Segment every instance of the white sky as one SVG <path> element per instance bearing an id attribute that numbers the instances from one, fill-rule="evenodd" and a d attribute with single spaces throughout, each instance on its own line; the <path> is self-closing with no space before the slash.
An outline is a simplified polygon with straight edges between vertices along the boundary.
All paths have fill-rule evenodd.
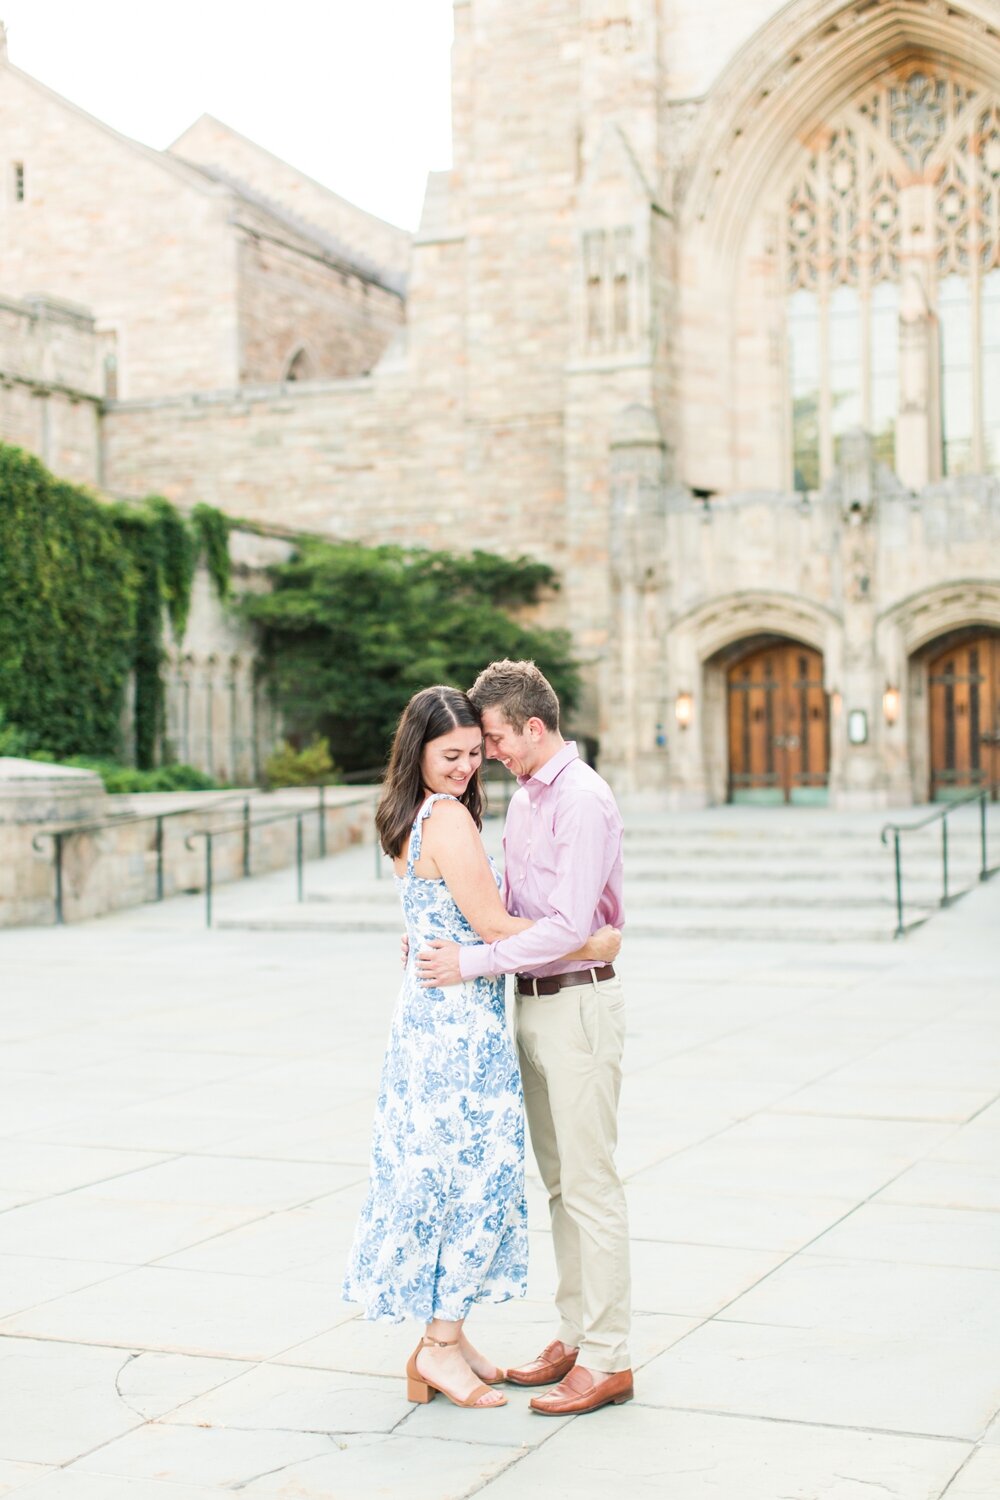
<path id="1" fill-rule="evenodd" d="M 361 206 L 408 229 L 417 226 L 427 172 L 450 165 L 450 84 L 451 0 L 284 0 L 278 5 L 253 0 L 41 0 L 0 0 L 0 16 L 7 25 L 10 61 L 119 131 L 162 150 L 202 113 L 209 112 Z"/>

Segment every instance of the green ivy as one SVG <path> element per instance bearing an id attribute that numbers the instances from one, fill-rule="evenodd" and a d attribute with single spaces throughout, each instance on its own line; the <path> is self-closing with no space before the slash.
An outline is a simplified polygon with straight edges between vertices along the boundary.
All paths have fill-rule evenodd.
<path id="1" fill-rule="evenodd" d="M 78 755 L 113 757 L 121 754 L 121 719 L 127 681 L 134 673 L 136 762 L 141 769 L 155 765 L 163 721 L 163 628 L 166 613 L 176 640 L 182 640 L 188 617 L 194 571 L 203 552 L 221 597 L 229 593 L 228 565 L 221 557 L 219 538 L 228 539 L 228 522 L 205 506 L 199 520 L 189 522 L 161 496 L 134 505 L 108 505 L 84 489 L 54 478 L 33 455 L 0 443 L 0 713 L 9 740 L 27 749 L 45 750 L 59 757 Z"/>
<path id="2" fill-rule="evenodd" d="M 171 504 L 161 496 L 151 496 L 144 503 L 155 534 L 155 547 L 159 578 L 159 589 L 170 619 L 174 638 L 179 643 L 184 637 L 190 608 L 192 584 L 198 557 L 198 539 L 193 528 Z"/>
<path id="3" fill-rule="evenodd" d="M 195 535 L 199 553 L 214 583 L 220 599 L 228 599 L 231 583 L 231 567 L 229 547 L 230 522 L 227 516 L 213 507 L 203 504 L 195 504 L 191 514 L 191 522 Z"/>
<path id="4" fill-rule="evenodd" d="M 33 747 L 47 747 L 58 753 L 106 754 L 118 751 L 123 694 L 132 662 L 138 580 L 134 558 L 123 542 L 115 512 L 80 489 L 54 478 L 38 460 L 16 448 L 0 445 L 0 708 Z"/>

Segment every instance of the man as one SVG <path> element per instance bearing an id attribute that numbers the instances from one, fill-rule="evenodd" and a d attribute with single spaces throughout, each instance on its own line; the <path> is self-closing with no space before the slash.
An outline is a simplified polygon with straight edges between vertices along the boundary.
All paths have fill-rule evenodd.
<path id="1" fill-rule="evenodd" d="M 505 902 L 509 911 L 535 923 L 528 931 L 487 945 L 433 942 L 417 959 L 422 981 L 443 986 L 482 975 L 516 973 L 517 1035 L 530 1136 L 549 1200 L 558 1278 L 556 1304 L 561 1320 L 555 1339 L 532 1362 L 507 1372 L 509 1381 L 526 1386 L 557 1385 L 529 1403 L 539 1413 L 557 1415 L 586 1411 L 632 1399 L 633 1384 L 629 1353 L 630 1287 L 628 1228 L 624 1190 L 614 1163 L 625 1022 L 621 981 L 610 964 L 596 969 L 583 962 L 558 961 L 603 925 L 622 926 L 622 821 L 610 788 L 559 733 L 559 699 L 533 662 L 496 661 L 482 672 L 468 695 L 482 714 L 487 757 L 498 759 L 519 778 L 505 826 Z"/>

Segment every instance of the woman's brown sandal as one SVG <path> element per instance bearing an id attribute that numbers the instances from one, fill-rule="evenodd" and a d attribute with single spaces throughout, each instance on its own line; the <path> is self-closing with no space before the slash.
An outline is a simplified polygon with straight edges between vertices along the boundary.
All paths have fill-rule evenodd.
<path id="1" fill-rule="evenodd" d="M 420 1373 L 416 1363 L 419 1352 L 424 1346 L 450 1347 L 458 1345 L 459 1340 L 445 1341 L 433 1339 L 424 1335 L 406 1364 L 407 1399 L 419 1404 L 426 1404 L 439 1392 L 456 1406 L 468 1408 L 500 1407 L 507 1404 L 506 1398 L 502 1397 L 483 1403 L 483 1397 L 495 1394 L 488 1385 L 481 1382 L 466 1399 L 460 1399 L 442 1387 L 435 1384 Z"/>

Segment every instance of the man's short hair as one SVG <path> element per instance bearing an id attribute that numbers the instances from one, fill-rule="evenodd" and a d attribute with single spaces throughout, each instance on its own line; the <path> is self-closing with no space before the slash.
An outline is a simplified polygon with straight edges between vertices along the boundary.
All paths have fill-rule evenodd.
<path id="1" fill-rule="evenodd" d="M 521 734 L 528 719 L 539 718 L 548 730 L 555 732 L 559 727 L 559 701 L 551 685 L 532 660 L 513 661 L 506 659 L 493 662 L 481 672 L 467 695 L 480 712 L 488 708 L 497 708 L 515 731 Z"/>

